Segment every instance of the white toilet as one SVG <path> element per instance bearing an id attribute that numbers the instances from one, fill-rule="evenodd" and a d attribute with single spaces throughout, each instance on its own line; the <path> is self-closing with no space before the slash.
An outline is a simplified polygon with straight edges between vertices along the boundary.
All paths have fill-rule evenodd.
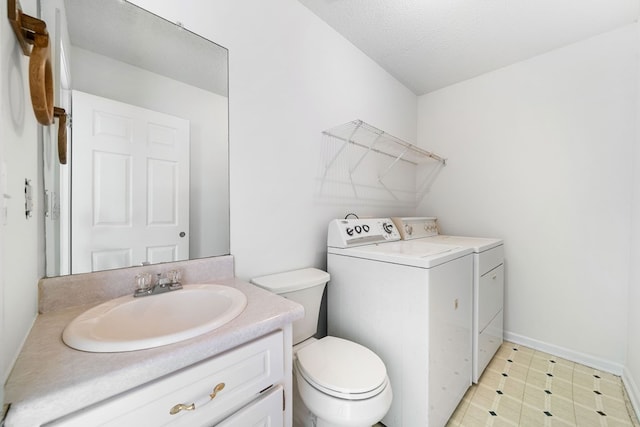
<path id="1" fill-rule="evenodd" d="M 305 317 L 293 324 L 293 363 L 294 427 L 302 426 L 329 427 L 349 426 L 354 427 L 369 427 L 381 420 L 390 408 L 392 397 L 392 391 L 384 363 L 377 355 L 367 348 L 351 341 L 329 336 L 320 339 L 312 338 L 316 334 L 320 306 L 324 289 L 330 277 L 328 273 L 314 268 L 308 268 L 254 278 L 250 280 L 253 284 L 301 304 L 305 309 Z"/>

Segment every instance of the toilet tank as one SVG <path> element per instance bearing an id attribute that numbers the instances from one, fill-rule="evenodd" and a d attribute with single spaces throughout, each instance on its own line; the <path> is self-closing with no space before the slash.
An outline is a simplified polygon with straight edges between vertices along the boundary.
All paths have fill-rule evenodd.
<path id="1" fill-rule="evenodd" d="M 263 276 L 251 279 L 251 283 L 264 289 L 301 304 L 304 308 L 305 314 L 303 318 L 293 323 L 293 345 L 297 344 L 315 335 L 317 331 L 319 313 L 323 292 L 326 284 L 329 280 L 330 276 L 327 272 L 313 268 L 307 268 Z"/>

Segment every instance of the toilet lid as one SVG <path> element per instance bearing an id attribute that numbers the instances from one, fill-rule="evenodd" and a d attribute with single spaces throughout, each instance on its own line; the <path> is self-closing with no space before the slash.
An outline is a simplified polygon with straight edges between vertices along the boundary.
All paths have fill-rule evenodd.
<path id="1" fill-rule="evenodd" d="M 350 341 L 335 337 L 327 336 L 297 351 L 297 364 L 300 372 L 306 380 L 322 391 L 335 396 L 352 399 L 361 399 L 370 397 L 377 394 L 386 384 L 387 378 L 385 365 L 377 355 L 366 347 Z"/>

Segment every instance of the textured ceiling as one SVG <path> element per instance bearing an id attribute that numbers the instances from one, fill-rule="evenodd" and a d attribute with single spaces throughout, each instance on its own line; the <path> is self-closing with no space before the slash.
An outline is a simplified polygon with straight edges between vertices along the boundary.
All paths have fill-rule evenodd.
<path id="1" fill-rule="evenodd" d="M 181 28 L 142 9 L 121 0 L 65 0 L 65 6 L 71 43 L 76 46 L 203 89 L 222 95 L 227 97 L 227 50 L 207 40 Z"/>
<path id="2" fill-rule="evenodd" d="M 298 0 L 354 44 L 410 89 L 419 95 L 453 84 L 633 22 L 637 19 L 640 11 L 640 0 Z"/>

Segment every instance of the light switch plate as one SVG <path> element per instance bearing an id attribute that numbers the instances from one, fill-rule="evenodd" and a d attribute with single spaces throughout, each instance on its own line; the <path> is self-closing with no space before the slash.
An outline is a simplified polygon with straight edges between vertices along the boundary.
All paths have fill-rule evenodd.
<path id="1" fill-rule="evenodd" d="M 33 213 L 33 188 L 31 184 L 31 181 L 25 178 L 25 217 L 28 218 L 32 217 Z"/>

